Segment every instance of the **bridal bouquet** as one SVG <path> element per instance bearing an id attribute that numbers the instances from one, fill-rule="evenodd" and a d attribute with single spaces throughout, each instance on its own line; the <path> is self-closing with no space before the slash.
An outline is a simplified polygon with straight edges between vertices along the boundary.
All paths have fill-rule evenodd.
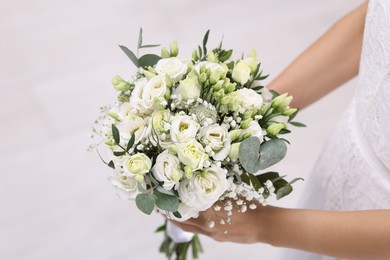
<path id="1" fill-rule="evenodd" d="M 110 180 L 123 198 L 135 200 L 135 204 L 143 213 L 150 214 L 156 209 L 167 218 L 182 221 L 198 216 L 199 212 L 206 210 L 218 201 L 224 206 L 214 206 L 215 211 L 226 210 L 228 218 L 218 220 L 210 219 L 209 225 L 228 225 L 231 221 L 232 210 L 237 210 L 243 213 L 248 209 L 256 209 L 256 201 L 264 205 L 268 196 L 275 195 L 278 199 L 292 192 L 292 184 L 296 179 L 289 182 L 277 173 L 262 171 L 282 160 L 286 153 L 288 141 L 279 136 L 290 132 L 288 125 L 304 126 L 291 120 L 297 115 L 297 109 L 288 107 L 293 97 L 284 94 L 280 95 L 261 86 L 261 81 L 265 78 L 254 50 L 245 58 L 231 59 L 233 51 L 222 48 L 222 43 L 216 48 L 209 51 L 206 46 L 208 40 L 209 30 L 205 35 L 202 45 L 195 50 L 190 59 L 178 59 L 178 48 L 175 40 L 168 49 L 162 47 L 161 56 L 153 54 L 137 55 L 141 49 L 156 47 L 159 45 L 143 45 L 141 29 L 136 54 L 124 46 L 119 46 L 139 70 L 129 81 L 117 76 L 111 81 L 118 92 L 118 99 L 115 104 L 102 108 L 102 114 L 99 120 L 102 128 L 93 130 L 99 134 L 110 151 L 111 158 L 104 162 L 115 171 Z M 165 238 L 160 249 L 169 258 L 185 259 L 190 246 L 195 259 L 202 249 L 197 236 L 191 235 L 184 240 L 180 238 L 180 234 L 171 235 L 166 223 L 157 230 L 165 232 Z"/>

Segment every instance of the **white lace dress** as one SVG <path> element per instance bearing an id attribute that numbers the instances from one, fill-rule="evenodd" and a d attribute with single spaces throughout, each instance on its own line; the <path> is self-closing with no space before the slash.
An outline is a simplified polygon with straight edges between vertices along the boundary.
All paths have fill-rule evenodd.
<path id="1" fill-rule="evenodd" d="M 303 195 L 307 198 L 300 206 L 304 208 L 344 211 L 372 209 L 390 209 L 390 0 L 371 0 L 367 12 L 358 84 L 355 95 L 347 111 L 340 121 L 318 161 L 311 177 L 309 191 Z M 293 250 L 287 250 L 281 259 L 310 260 L 329 260 L 335 258 L 301 252 Z"/>

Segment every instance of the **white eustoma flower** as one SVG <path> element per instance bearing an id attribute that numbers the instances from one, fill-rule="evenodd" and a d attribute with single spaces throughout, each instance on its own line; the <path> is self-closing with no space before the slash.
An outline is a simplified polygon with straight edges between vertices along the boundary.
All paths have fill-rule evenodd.
<path id="1" fill-rule="evenodd" d="M 216 160 L 221 160 L 225 159 L 228 155 L 230 150 L 230 136 L 226 128 L 218 124 L 214 124 L 209 126 L 200 128 L 199 135 L 199 140 L 205 145 L 209 146 L 216 153 L 212 157 Z"/>
<path id="2" fill-rule="evenodd" d="M 185 116 L 177 115 L 179 116 L 175 116 L 171 117 L 171 122 L 170 135 L 172 139 L 173 142 L 186 142 L 194 138 L 196 138 L 195 137 L 200 126 L 197 122 L 193 120 L 190 116 L 184 115 Z"/>
<path id="3" fill-rule="evenodd" d="M 127 155 L 123 157 L 123 170 L 125 174 L 131 177 L 134 177 L 136 181 L 141 182 L 145 181 L 144 180 L 144 175 L 150 171 L 152 166 L 152 162 L 150 158 L 146 155 L 143 153 L 138 153 L 136 154 L 131 156 Z"/>
<path id="4" fill-rule="evenodd" d="M 181 80 L 178 86 L 175 90 L 173 94 L 177 96 L 179 98 L 177 99 L 191 100 L 195 100 L 200 97 L 201 89 L 201 85 L 200 85 L 197 77 L 195 76 L 190 76 L 183 80 Z"/>
<path id="5" fill-rule="evenodd" d="M 171 190 L 174 186 L 178 184 L 183 175 L 179 167 L 180 162 L 178 158 L 167 151 L 169 150 L 165 150 L 165 151 L 157 156 L 155 164 L 152 169 L 153 176 L 158 180 L 163 182 L 163 187 L 167 190 Z"/>
<path id="6" fill-rule="evenodd" d="M 132 107 L 138 112 L 142 114 L 148 114 L 152 112 L 153 100 L 149 100 L 143 99 L 145 88 L 145 87 L 148 82 L 146 78 L 142 78 L 134 82 L 135 86 L 131 94 L 129 103 L 131 107 Z"/>
<path id="7" fill-rule="evenodd" d="M 236 64 L 235 65 L 232 72 L 232 78 L 234 81 L 243 85 L 248 82 L 248 81 L 250 77 L 251 69 L 249 65 L 246 62 L 242 61 L 241 61 Z"/>
<path id="8" fill-rule="evenodd" d="M 123 171 L 119 171 L 117 170 L 116 174 L 110 177 L 109 180 L 113 186 L 117 189 L 117 195 L 122 199 L 135 199 L 139 192 L 138 187 L 138 183 L 134 177 L 131 177 L 123 173 Z M 142 183 L 141 186 L 145 187 L 145 183 Z"/>
<path id="9" fill-rule="evenodd" d="M 127 145 L 127 143 L 130 139 L 133 133 L 135 136 L 135 144 L 139 143 L 142 139 L 146 138 L 148 134 L 148 127 L 145 121 L 148 121 L 149 117 L 144 119 L 138 116 L 134 115 L 129 115 L 128 117 L 124 119 L 116 125 L 118 129 L 120 134 L 121 144 L 126 145 Z"/>
<path id="10" fill-rule="evenodd" d="M 220 73 L 221 76 L 225 76 L 228 70 L 226 66 L 222 66 L 221 64 L 213 62 L 208 61 L 204 61 L 199 63 L 194 67 L 197 72 L 200 73 L 201 68 L 204 67 L 207 69 L 209 69 L 211 73 L 216 73 L 216 72 Z"/>
<path id="11" fill-rule="evenodd" d="M 179 59 L 175 57 L 171 57 L 173 58 L 160 59 L 157 63 L 155 69 L 158 73 L 159 74 L 163 75 L 167 74 L 171 79 L 173 83 L 176 83 L 180 81 L 183 77 L 187 71 L 187 66 Z"/>
<path id="12" fill-rule="evenodd" d="M 236 96 L 237 100 L 240 102 L 240 106 L 246 110 L 253 108 L 259 109 L 261 108 L 263 104 L 263 100 L 262 96 L 252 89 L 247 88 L 243 88 L 236 91 L 237 95 Z"/>
<path id="13" fill-rule="evenodd" d="M 178 190 L 179 196 L 181 200 L 184 204 L 197 210 L 202 211 L 207 209 L 213 205 L 224 193 L 229 187 L 229 183 L 226 177 L 226 170 L 216 167 L 211 167 L 200 172 L 196 172 L 190 179 L 183 179 Z"/>
<path id="14" fill-rule="evenodd" d="M 191 141 L 184 143 L 177 143 L 176 145 L 178 157 L 181 162 L 185 165 L 190 167 L 193 170 L 198 170 L 203 168 L 203 165 L 207 157 L 203 148 L 201 144 L 196 141 L 197 140 L 192 139 Z"/>

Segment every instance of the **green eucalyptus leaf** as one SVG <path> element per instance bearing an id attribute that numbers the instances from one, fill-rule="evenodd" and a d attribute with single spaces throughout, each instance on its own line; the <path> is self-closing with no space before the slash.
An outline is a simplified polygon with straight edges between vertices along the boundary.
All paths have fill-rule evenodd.
<path id="1" fill-rule="evenodd" d="M 179 204 L 179 200 L 176 196 L 168 195 L 165 194 L 158 191 L 159 190 L 154 190 L 154 194 L 155 194 L 157 198 L 156 201 L 156 206 L 161 209 L 170 212 L 175 212 L 178 210 Z"/>
<path id="2" fill-rule="evenodd" d="M 161 193 L 171 196 L 175 196 L 174 192 L 171 190 L 167 190 L 164 188 L 160 186 L 157 186 L 156 189 Z"/>
<path id="3" fill-rule="evenodd" d="M 287 146 L 284 141 L 283 141 L 279 139 L 274 139 L 265 142 L 261 144 L 260 151 L 260 157 L 259 161 L 260 165 L 260 170 L 263 170 L 277 163 L 282 160 L 285 156 L 287 151 Z"/>
<path id="4" fill-rule="evenodd" d="M 276 197 L 278 200 L 285 196 L 286 196 L 291 193 L 293 189 L 291 185 L 287 185 L 281 188 L 276 191 Z"/>
<path id="5" fill-rule="evenodd" d="M 268 75 L 262 76 L 257 77 L 256 80 L 264 80 L 269 77 L 269 73 Z"/>
<path id="6" fill-rule="evenodd" d="M 132 61 L 136 67 L 139 67 L 139 64 L 138 59 L 134 53 L 126 47 L 121 45 L 118 46 L 122 49 L 122 50 L 130 59 Z"/>
<path id="7" fill-rule="evenodd" d="M 261 167 L 260 160 L 259 155 L 260 157 L 259 149 L 260 151 L 260 139 L 256 137 L 251 136 L 243 141 L 242 142 L 239 148 L 239 160 L 244 169 L 249 173 L 256 173 Z"/>
<path id="8" fill-rule="evenodd" d="M 152 194 L 146 193 L 140 193 L 142 194 L 138 194 L 135 200 L 136 202 L 137 207 L 144 213 L 148 215 L 149 215 L 153 212 L 156 202 L 155 198 Z"/>
<path id="9" fill-rule="evenodd" d="M 119 144 L 120 142 L 120 136 L 118 128 L 113 124 L 112 127 L 112 132 L 115 143 L 115 144 Z"/>
<path id="10" fill-rule="evenodd" d="M 133 133 L 127 145 L 126 150 L 127 151 L 128 151 L 133 147 L 135 140 L 135 134 Z"/>
<path id="11" fill-rule="evenodd" d="M 147 68 L 149 66 L 153 67 L 161 58 L 160 56 L 153 54 L 146 54 L 139 58 L 138 63 L 139 67 Z"/>

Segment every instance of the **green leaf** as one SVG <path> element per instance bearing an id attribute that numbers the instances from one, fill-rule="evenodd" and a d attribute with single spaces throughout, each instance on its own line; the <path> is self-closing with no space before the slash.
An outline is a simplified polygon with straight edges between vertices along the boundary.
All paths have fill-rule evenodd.
<path id="1" fill-rule="evenodd" d="M 304 181 L 304 179 L 302 178 L 295 178 L 288 183 L 291 185 L 297 181 L 301 180 Z"/>
<path id="2" fill-rule="evenodd" d="M 162 225 L 155 230 L 155 233 L 162 232 L 160 231 L 165 231 L 166 229 L 166 224 L 164 224 Z"/>
<path id="3" fill-rule="evenodd" d="M 138 194 L 136 198 L 136 204 L 139 209 L 144 213 L 148 215 L 149 215 L 153 212 L 156 202 L 155 198 L 152 194 L 146 193 L 140 193 L 142 194 Z"/>
<path id="4" fill-rule="evenodd" d="M 133 147 L 135 140 L 135 134 L 133 133 L 127 145 L 126 150 L 127 151 L 128 151 Z"/>
<path id="5" fill-rule="evenodd" d="M 257 87 L 252 87 L 253 90 L 258 91 L 264 88 L 264 86 L 255 86 Z"/>
<path id="6" fill-rule="evenodd" d="M 244 169 L 249 173 L 255 173 L 261 168 L 259 158 L 260 152 L 259 154 L 260 146 L 260 139 L 256 137 L 251 136 L 243 141 L 242 142 L 239 148 L 239 160 Z"/>
<path id="7" fill-rule="evenodd" d="M 298 110 L 294 112 L 294 113 L 289 116 L 289 121 L 293 120 L 295 118 L 299 111 L 299 109 L 296 109 Z"/>
<path id="8" fill-rule="evenodd" d="M 142 33 L 143 33 L 142 27 L 140 27 L 139 34 L 138 43 L 138 47 L 139 49 L 142 45 L 142 41 L 143 41 L 142 37 Z"/>
<path id="9" fill-rule="evenodd" d="M 250 185 L 250 180 L 248 174 L 244 172 L 245 173 L 242 173 L 240 177 L 241 177 L 242 181 L 247 184 Z"/>
<path id="10" fill-rule="evenodd" d="M 115 144 L 119 144 L 120 142 L 120 137 L 118 128 L 113 124 L 112 127 L 112 132 L 115 143 Z"/>
<path id="11" fill-rule="evenodd" d="M 276 197 L 278 200 L 285 196 L 286 196 L 291 193 L 293 189 L 291 185 L 287 185 L 281 188 L 276 191 Z"/>
<path id="12" fill-rule="evenodd" d="M 260 170 L 263 170 L 277 163 L 285 157 L 287 151 L 287 147 L 284 141 L 277 139 L 270 140 L 265 142 L 260 145 L 260 140 L 256 137 L 252 136 L 242 141 L 242 142 L 239 148 L 239 159 L 241 164 L 245 170 L 249 173 L 255 173 Z"/>
<path id="13" fill-rule="evenodd" d="M 160 56 L 153 54 L 146 54 L 139 58 L 138 63 L 139 67 L 141 67 L 145 68 L 149 66 L 153 66 L 152 67 L 162 58 Z"/>
<path id="14" fill-rule="evenodd" d="M 206 47 L 209 35 L 210 30 L 208 30 L 205 35 L 203 39 L 203 50 L 205 57 L 207 53 L 207 49 Z"/>
<path id="15" fill-rule="evenodd" d="M 284 128 L 280 130 L 278 134 L 286 134 L 291 133 L 291 130 Z"/>
<path id="16" fill-rule="evenodd" d="M 259 181 L 256 177 L 256 176 L 252 174 L 248 174 L 253 188 L 257 191 L 260 189 L 261 185 Z"/>
<path id="17" fill-rule="evenodd" d="M 232 61 L 227 64 L 228 69 L 232 70 L 234 67 L 234 61 Z"/>
<path id="18" fill-rule="evenodd" d="M 143 45 L 139 47 L 139 49 L 144 48 L 149 48 L 158 47 L 161 45 L 159 44 L 149 44 L 147 45 Z"/>
<path id="19" fill-rule="evenodd" d="M 258 175 L 256 175 L 256 177 L 261 183 L 265 183 L 267 180 L 271 180 L 279 178 L 279 173 L 275 172 L 268 172 Z"/>
<path id="20" fill-rule="evenodd" d="M 177 218 L 182 218 L 182 216 L 178 211 L 174 211 L 176 212 L 173 212 L 173 215 Z"/>
<path id="21" fill-rule="evenodd" d="M 299 127 L 306 127 L 306 125 L 302 123 L 298 122 L 292 122 L 290 121 L 289 123 L 294 126 Z"/>
<path id="22" fill-rule="evenodd" d="M 265 142 L 261 144 L 260 151 L 260 161 L 259 159 L 260 166 L 260 170 L 263 170 L 277 163 L 282 160 L 285 156 L 287 151 L 287 146 L 284 141 L 283 141 L 279 139 L 274 139 Z"/>
<path id="23" fill-rule="evenodd" d="M 115 166 L 113 161 L 111 160 L 107 165 L 113 169 L 115 169 Z"/>
<path id="24" fill-rule="evenodd" d="M 220 62 L 224 62 L 228 60 L 231 56 L 233 52 L 233 50 L 231 49 L 227 51 L 224 51 L 226 50 L 221 51 L 220 56 L 219 54 L 218 58 Z"/>
<path id="25" fill-rule="evenodd" d="M 262 76 L 257 77 L 256 80 L 263 80 L 269 77 L 269 73 L 268 75 Z"/>
<path id="26" fill-rule="evenodd" d="M 121 45 L 118 46 L 122 49 L 122 50 L 130 59 L 132 61 L 136 67 L 139 67 L 139 64 L 138 59 L 134 53 L 126 47 Z"/>
<path id="27" fill-rule="evenodd" d="M 202 50 L 200 46 L 198 45 L 199 58 L 201 58 L 203 54 L 202 55 Z"/>
<path id="28" fill-rule="evenodd" d="M 157 186 L 156 189 L 161 193 L 171 196 L 175 196 L 174 192 L 171 190 L 167 190 L 164 188 L 160 186 Z"/>
<path id="29" fill-rule="evenodd" d="M 125 154 L 127 152 L 125 151 L 114 151 L 114 153 L 112 153 L 116 156 L 121 156 Z"/>
<path id="30" fill-rule="evenodd" d="M 170 212 L 175 212 L 178 210 L 179 204 L 179 200 L 176 196 L 168 195 L 165 194 L 158 191 L 159 190 L 154 190 L 154 192 L 157 198 L 156 201 L 156 206 L 161 209 Z"/>
<path id="31" fill-rule="evenodd" d="M 280 95 L 279 93 L 274 90 L 269 90 L 273 96 L 273 99 Z"/>

